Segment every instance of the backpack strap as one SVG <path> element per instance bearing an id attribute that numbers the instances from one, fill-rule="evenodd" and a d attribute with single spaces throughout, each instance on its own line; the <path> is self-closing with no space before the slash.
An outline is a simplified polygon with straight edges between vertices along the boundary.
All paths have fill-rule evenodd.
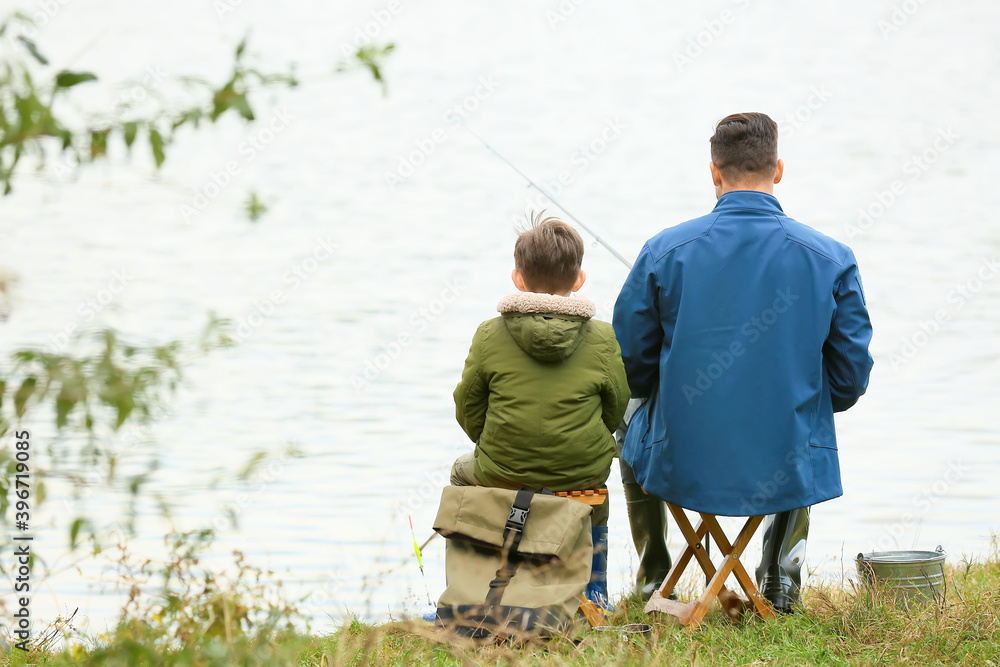
<path id="1" fill-rule="evenodd" d="M 516 571 L 520 559 L 515 558 L 523 533 L 525 525 L 530 509 L 531 500 L 536 493 L 552 494 L 551 490 L 545 489 L 538 491 L 527 489 L 520 489 L 517 493 L 505 525 L 501 555 L 501 563 L 494 579 L 490 582 L 488 591 L 485 601 L 486 605 L 493 607 L 499 605 L 506 588 Z"/>

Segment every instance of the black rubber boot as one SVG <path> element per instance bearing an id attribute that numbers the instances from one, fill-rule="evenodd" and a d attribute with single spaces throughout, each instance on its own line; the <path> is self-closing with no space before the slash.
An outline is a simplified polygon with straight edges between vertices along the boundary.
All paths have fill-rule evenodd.
<path id="1" fill-rule="evenodd" d="M 660 586 L 671 568 L 671 560 L 666 543 L 666 507 L 663 501 L 644 492 L 640 485 L 635 482 L 634 474 L 626 462 L 622 459 L 620 464 L 627 509 L 633 543 L 640 559 L 634 591 L 644 601 L 648 600 Z"/>
<path id="2" fill-rule="evenodd" d="M 780 612 L 791 613 L 799 602 L 801 585 L 801 570 L 804 563 L 809 526 L 809 508 L 807 507 L 771 515 L 766 518 L 761 561 L 756 571 L 756 579 L 760 593 Z"/>

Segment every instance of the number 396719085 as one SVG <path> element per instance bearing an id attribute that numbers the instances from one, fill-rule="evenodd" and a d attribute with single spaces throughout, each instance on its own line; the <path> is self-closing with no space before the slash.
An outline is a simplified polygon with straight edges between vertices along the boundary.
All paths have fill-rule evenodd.
<path id="1" fill-rule="evenodd" d="M 26 430 L 15 432 L 15 457 L 16 461 L 15 468 L 15 495 L 18 500 L 15 504 L 16 515 L 14 520 L 27 522 L 30 518 L 29 512 L 30 508 L 29 500 L 30 496 L 30 470 L 27 462 L 30 457 L 30 433 Z"/>

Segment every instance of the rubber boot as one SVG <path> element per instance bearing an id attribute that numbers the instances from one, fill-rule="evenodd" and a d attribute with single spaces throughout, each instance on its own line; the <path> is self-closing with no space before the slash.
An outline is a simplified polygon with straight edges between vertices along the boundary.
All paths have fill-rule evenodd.
<path id="1" fill-rule="evenodd" d="M 591 578 L 585 592 L 586 598 L 592 602 L 600 609 L 609 614 L 614 613 L 614 609 L 611 605 L 608 597 L 607 578 L 608 526 L 593 526 L 592 530 L 593 544 L 593 554 Z"/>
<path id="2" fill-rule="evenodd" d="M 634 593 L 646 602 L 660 586 L 670 571 L 672 563 L 666 543 L 666 507 L 663 501 L 646 493 L 639 484 L 635 482 L 634 473 L 625 461 L 620 459 L 621 473 L 632 538 L 635 547 L 640 560 L 634 588 Z M 672 593 L 670 597 L 676 600 L 676 595 Z"/>
<path id="3" fill-rule="evenodd" d="M 792 613 L 800 598 L 801 580 L 801 570 L 806 554 L 806 545 L 809 527 L 809 507 L 768 515 L 764 523 L 765 528 L 761 560 L 756 572 L 756 580 L 761 594 L 780 612 Z"/>

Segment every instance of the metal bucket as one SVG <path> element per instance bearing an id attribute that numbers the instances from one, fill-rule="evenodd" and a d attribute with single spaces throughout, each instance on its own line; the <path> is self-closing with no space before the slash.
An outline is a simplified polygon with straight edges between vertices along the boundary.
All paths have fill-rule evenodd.
<path id="1" fill-rule="evenodd" d="M 864 554 L 859 553 L 856 559 L 856 567 L 862 582 L 870 588 L 884 588 L 890 590 L 898 601 L 908 604 L 912 602 L 944 601 L 945 595 L 944 561 L 946 555 L 939 545 L 935 551 L 897 551 L 875 552 Z"/>

